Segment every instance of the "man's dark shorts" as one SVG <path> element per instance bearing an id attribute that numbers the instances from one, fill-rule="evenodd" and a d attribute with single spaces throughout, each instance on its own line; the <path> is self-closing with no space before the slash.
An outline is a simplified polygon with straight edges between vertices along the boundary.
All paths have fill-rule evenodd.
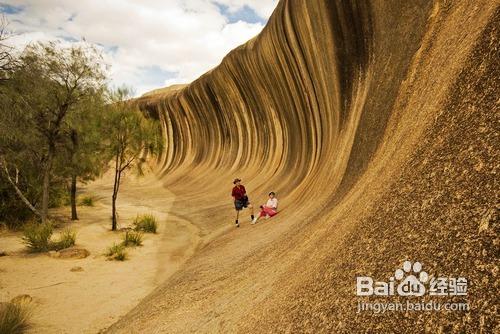
<path id="1" fill-rule="evenodd" d="M 243 208 L 247 208 L 250 203 L 249 202 L 248 197 L 244 197 L 244 198 L 237 200 L 235 200 L 234 205 L 235 203 L 235 208 L 237 211 L 241 211 Z"/>

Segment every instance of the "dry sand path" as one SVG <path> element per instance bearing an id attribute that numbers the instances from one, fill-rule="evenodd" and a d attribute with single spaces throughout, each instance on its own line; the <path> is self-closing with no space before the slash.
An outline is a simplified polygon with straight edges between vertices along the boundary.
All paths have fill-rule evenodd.
<path id="1" fill-rule="evenodd" d="M 176 196 L 164 188 L 155 176 L 151 175 L 140 179 L 126 178 L 119 196 L 118 205 L 120 216 L 120 228 L 129 225 L 137 214 L 152 213 L 159 219 L 159 234 L 145 234 L 143 247 L 128 250 L 129 260 L 123 262 L 107 261 L 102 254 L 109 245 L 120 240 L 122 233 L 114 233 L 110 231 L 110 198 L 112 186 L 110 174 L 84 188 L 84 192 L 98 197 L 95 207 L 79 207 L 80 221 L 70 224 L 77 232 L 77 245 L 90 251 L 90 256 L 84 259 L 56 259 L 43 254 L 27 254 L 21 242 L 19 233 L 0 233 L 0 248 L 8 252 L 10 256 L 0 257 L 0 301 L 5 301 L 21 294 L 27 294 L 33 297 L 34 312 L 31 333 L 96 333 L 110 325 L 133 308 L 137 303 L 171 275 L 192 255 L 200 241 L 198 229 L 186 220 L 171 214 L 171 209 Z M 75 267 L 81 267 L 84 271 L 74 272 L 70 270 Z M 66 208 L 57 212 L 66 215 L 70 211 Z"/>

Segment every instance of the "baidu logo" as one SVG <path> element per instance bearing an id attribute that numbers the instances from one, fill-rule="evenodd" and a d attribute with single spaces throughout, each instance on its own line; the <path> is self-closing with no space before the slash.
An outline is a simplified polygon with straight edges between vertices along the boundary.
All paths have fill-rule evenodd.
<path id="1" fill-rule="evenodd" d="M 418 261 L 413 263 L 409 261 L 405 261 L 402 266 L 395 271 L 394 275 L 390 277 L 388 282 L 380 281 L 374 281 L 372 277 L 366 276 L 357 276 L 356 293 L 359 296 L 391 296 L 395 295 L 404 296 L 422 296 L 425 294 L 442 296 L 449 295 L 466 295 L 467 291 L 467 281 L 464 277 L 458 278 L 441 277 L 435 278 L 431 278 L 428 273 L 422 270 L 422 264 Z"/>
<path id="2" fill-rule="evenodd" d="M 402 280 L 397 287 L 397 293 L 402 296 L 424 296 L 426 289 L 423 283 L 427 282 L 428 278 L 428 274 L 424 271 L 422 271 L 422 266 L 420 262 L 416 262 L 412 265 L 411 261 L 405 261 L 403 265 L 403 269 L 397 269 L 394 276 L 398 280 Z"/>

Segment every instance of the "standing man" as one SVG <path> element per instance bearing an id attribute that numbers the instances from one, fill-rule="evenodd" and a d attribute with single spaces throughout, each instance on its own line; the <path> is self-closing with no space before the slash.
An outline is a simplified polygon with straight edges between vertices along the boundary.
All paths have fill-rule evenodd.
<path id="1" fill-rule="evenodd" d="M 239 212 L 244 208 L 249 208 L 251 212 L 251 219 L 254 219 L 253 207 L 250 203 L 247 195 L 245 187 L 241 183 L 241 179 L 237 178 L 233 182 L 234 186 L 232 191 L 232 195 L 236 211 L 236 227 L 239 227 Z"/>

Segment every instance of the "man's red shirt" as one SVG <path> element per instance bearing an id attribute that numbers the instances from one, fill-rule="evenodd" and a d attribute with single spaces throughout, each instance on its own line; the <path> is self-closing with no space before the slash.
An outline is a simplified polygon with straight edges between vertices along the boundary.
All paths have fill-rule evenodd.
<path id="1" fill-rule="evenodd" d="M 232 191 L 232 195 L 236 200 L 240 200 L 246 195 L 246 191 L 244 186 L 242 185 L 238 186 L 235 186 Z"/>

